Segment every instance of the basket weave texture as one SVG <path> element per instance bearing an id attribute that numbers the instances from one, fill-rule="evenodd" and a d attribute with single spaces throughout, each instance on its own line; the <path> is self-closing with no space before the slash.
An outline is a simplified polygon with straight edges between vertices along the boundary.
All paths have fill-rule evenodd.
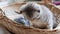
<path id="1" fill-rule="evenodd" d="M 55 30 L 52 30 L 40 29 L 35 28 L 27 27 L 21 24 L 17 23 L 16 23 L 5 16 L 4 15 L 3 11 L 1 9 L 0 12 L 0 24 L 10 31 L 16 34 L 60 34 L 60 30 L 59 29 Z"/>

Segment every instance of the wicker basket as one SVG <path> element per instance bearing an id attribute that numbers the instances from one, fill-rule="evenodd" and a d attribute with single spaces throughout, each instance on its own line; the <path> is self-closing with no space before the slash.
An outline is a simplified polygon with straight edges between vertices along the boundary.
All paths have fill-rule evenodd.
<path id="1" fill-rule="evenodd" d="M 24 25 L 17 23 L 16 23 L 5 16 L 4 15 L 3 11 L 1 9 L 0 12 L 0 24 L 6 28 L 8 30 L 14 33 L 15 34 L 60 34 L 60 29 L 53 30 L 41 29 L 33 28 L 24 26 Z M 60 10 L 52 5 L 48 4 L 48 5 L 44 3 L 40 3 L 40 4 L 44 4 L 45 5 L 55 14 L 58 14 L 56 16 L 59 22 L 60 16 Z M 23 3 L 19 5 L 25 4 L 26 3 Z M 53 8 L 52 9 L 52 7 L 53 7 Z"/>

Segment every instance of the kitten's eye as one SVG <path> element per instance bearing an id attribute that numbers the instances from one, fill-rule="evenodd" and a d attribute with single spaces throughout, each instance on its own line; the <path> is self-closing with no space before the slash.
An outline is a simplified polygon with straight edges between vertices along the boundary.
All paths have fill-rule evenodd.
<path id="1" fill-rule="evenodd" d="M 40 10 L 37 11 L 40 13 Z"/>
<path id="2" fill-rule="evenodd" d="M 14 11 L 18 14 L 20 14 L 20 12 Z"/>
<path id="3" fill-rule="evenodd" d="M 21 14 L 24 12 L 20 11 L 20 15 Z"/>

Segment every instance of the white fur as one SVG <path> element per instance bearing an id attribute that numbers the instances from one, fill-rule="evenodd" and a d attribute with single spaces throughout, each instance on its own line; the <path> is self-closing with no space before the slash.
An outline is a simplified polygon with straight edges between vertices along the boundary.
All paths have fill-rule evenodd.
<path id="1" fill-rule="evenodd" d="M 24 21 L 24 25 L 26 26 L 30 26 L 27 24 L 30 24 L 27 19 L 25 20 L 23 20 L 25 19 L 23 15 L 24 14 L 17 14 L 16 11 L 15 11 L 11 9 L 10 10 L 6 10 L 4 11 L 5 15 L 6 16 L 10 19 L 14 21 L 17 20 L 19 20 L 20 19 L 20 20 Z M 19 18 L 23 18 L 23 19 L 21 19 Z M 16 22 L 17 22 L 18 21 L 16 21 Z M 20 24 L 20 21 L 19 22 Z"/>
<path id="2" fill-rule="evenodd" d="M 30 5 L 36 9 L 41 11 L 40 12 L 40 13 L 35 12 L 33 15 L 33 18 L 40 18 L 40 20 L 42 20 L 44 22 L 48 22 L 49 25 L 48 26 L 49 29 L 53 29 L 53 26 L 55 22 L 54 20 L 54 16 L 52 12 L 45 6 L 44 5 L 40 5 L 34 2 L 29 2 L 24 5 L 20 7 L 20 11 L 25 9 L 26 7 Z M 38 15 L 38 16 L 37 17 L 37 15 Z"/>
<path id="3" fill-rule="evenodd" d="M 6 17 L 7 16 L 9 19 L 13 20 L 17 18 L 21 17 L 25 18 L 24 17 L 22 14 L 18 14 L 13 10 L 11 9 L 6 10 L 4 12 Z"/>

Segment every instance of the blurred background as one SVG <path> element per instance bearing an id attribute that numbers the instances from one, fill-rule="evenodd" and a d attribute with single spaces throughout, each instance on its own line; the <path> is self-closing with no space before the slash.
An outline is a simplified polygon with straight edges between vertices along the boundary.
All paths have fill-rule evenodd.
<path id="1" fill-rule="evenodd" d="M 50 2 L 54 4 L 60 4 L 60 0 L 0 0 L 0 7 L 2 7 L 6 6 L 17 3 L 25 2 L 32 1 L 36 1 L 34 2 L 39 1 L 37 2 L 44 1 L 48 1 L 48 4 Z"/>
<path id="2" fill-rule="evenodd" d="M 0 2 L 6 2 L 4 1 L 11 2 L 20 2 L 31 1 L 43 1 L 41 0 L 0 0 Z M 56 1 L 60 1 L 60 0 L 46 0 L 49 1 L 54 1 L 52 2 Z"/>

